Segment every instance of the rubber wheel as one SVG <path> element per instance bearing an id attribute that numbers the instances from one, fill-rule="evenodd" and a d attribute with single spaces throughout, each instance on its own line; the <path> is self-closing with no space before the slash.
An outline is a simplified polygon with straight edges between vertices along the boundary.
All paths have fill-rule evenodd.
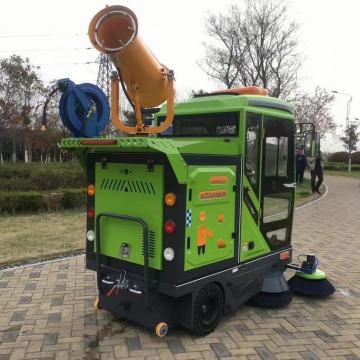
<path id="1" fill-rule="evenodd" d="M 217 284 L 213 283 L 209 283 L 202 288 L 198 293 L 195 299 L 193 311 L 193 332 L 198 335 L 203 336 L 208 334 L 214 331 L 218 324 L 223 312 L 224 303 L 224 299 L 222 290 Z"/>
<path id="2" fill-rule="evenodd" d="M 96 311 L 101 309 L 99 300 L 99 296 L 98 298 L 97 296 L 94 302 L 94 306 L 93 304 L 94 307 L 95 312 Z"/>
<path id="3" fill-rule="evenodd" d="M 162 337 L 166 336 L 168 330 L 168 326 L 165 322 L 162 322 L 158 323 L 155 329 L 155 332 L 158 337 Z"/>

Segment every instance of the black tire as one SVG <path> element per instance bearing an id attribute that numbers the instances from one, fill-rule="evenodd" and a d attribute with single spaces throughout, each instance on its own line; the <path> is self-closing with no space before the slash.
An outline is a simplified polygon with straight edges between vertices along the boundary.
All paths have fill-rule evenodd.
<path id="1" fill-rule="evenodd" d="M 223 293 L 221 289 L 217 284 L 213 283 L 209 283 L 202 288 L 198 293 L 195 299 L 193 311 L 193 332 L 198 335 L 203 336 L 208 334 L 212 332 L 217 326 L 222 315 L 224 306 L 224 300 Z"/>

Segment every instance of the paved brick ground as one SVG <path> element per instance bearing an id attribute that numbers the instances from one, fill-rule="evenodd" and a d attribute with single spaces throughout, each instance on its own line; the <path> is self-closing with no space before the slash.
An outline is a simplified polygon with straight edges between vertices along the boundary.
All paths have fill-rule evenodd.
<path id="1" fill-rule="evenodd" d="M 360 359 L 360 181 L 351 179 L 328 177 L 329 192 L 326 198 L 310 206 L 297 210 L 295 223 L 294 238 L 295 253 L 315 252 L 320 256 L 322 268 L 327 271 L 338 292 L 330 299 L 322 301 L 296 297 L 289 307 L 279 310 L 265 310 L 244 306 L 222 320 L 216 332 L 202 338 L 193 336 L 183 329 L 174 330 L 164 339 L 158 339 L 150 332 L 127 322 L 116 320 L 103 311 L 94 314 L 92 305 L 96 294 L 94 272 L 84 271 L 84 258 L 80 257 L 42 265 L 0 272 L 0 360 L 31 359 L 137 359 L 281 359 Z"/>

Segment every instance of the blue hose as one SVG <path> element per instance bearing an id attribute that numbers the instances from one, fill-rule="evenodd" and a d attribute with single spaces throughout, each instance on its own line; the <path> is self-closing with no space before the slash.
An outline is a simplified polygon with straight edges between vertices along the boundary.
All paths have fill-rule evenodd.
<path id="1" fill-rule="evenodd" d="M 110 109 L 108 99 L 101 89 L 93 84 L 85 83 L 76 86 L 70 79 L 63 79 L 58 81 L 59 88 L 63 93 L 60 99 L 59 106 L 59 110 L 60 116 L 65 127 L 71 131 L 74 137 L 95 137 L 99 136 L 108 123 L 110 116 Z"/>

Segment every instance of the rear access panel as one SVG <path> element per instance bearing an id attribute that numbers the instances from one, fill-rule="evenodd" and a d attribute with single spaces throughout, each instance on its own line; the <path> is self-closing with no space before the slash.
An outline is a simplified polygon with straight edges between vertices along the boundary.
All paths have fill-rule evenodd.
<path id="1" fill-rule="evenodd" d="M 235 195 L 234 188 L 236 184 L 236 166 L 189 166 L 188 171 L 188 188 L 186 212 L 185 260 L 184 266 L 185 270 L 190 270 L 234 257 L 234 240 L 233 235 L 235 231 Z"/>
<path id="2" fill-rule="evenodd" d="M 149 172 L 148 164 L 111 163 L 103 164 L 97 162 L 95 166 L 95 209 L 96 215 L 106 212 L 143 218 L 149 229 L 149 266 L 156 269 L 161 270 L 162 228 L 163 207 L 162 209 L 164 166 L 156 164 Z M 101 254 L 140 265 L 144 265 L 142 228 L 138 223 L 105 217 L 101 221 Z"/>

